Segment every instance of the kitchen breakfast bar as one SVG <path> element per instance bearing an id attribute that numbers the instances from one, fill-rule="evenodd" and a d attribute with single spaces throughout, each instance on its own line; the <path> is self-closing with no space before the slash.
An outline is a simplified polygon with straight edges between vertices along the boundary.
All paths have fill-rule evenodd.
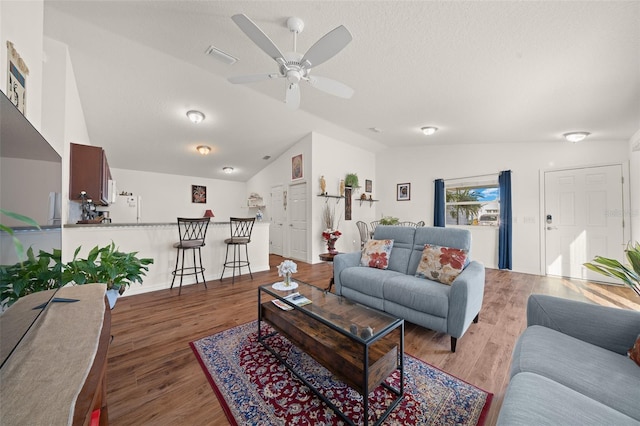
<path id="1" fill-rule="evenodd" d="M 85 257 L 90 250 L 97 245 L 102 247 L 109 244 L 113 241 L 121 252 L 138 252 L 138 258 L 153 258 L 155 263 L 149 266 L 149 270 L 143 280 L 143 285 L 132 284 L 124 295 L 129 295 L 170 288 L 176 257 L 176 250 L 172 245 L 179 241 L 177 222 L 172 223 L 106 224 L 71 224 L 63 225 L 62 247 L 64 260 L 69 262 L 78 246 L 83 246 L 78 256 Z M 225 239 L 230 237 L 230 223 L 221 221 L 212 221 L 208 227 L 204 246 L 201 251 L 206 281 L 218 280 L 222 271 L 226 250 Z M 269 222 L 256 221 L 253 228 L 251 239 L 248 249 L 252 272 L 269 270 Z M 195 283 L 195 276 L 185 276 L 183 286 Z M 192 256 L 185 256 L 185 265 L 191 265 Z M 227 270 L 224 277 L 231 277 L 231 272 Z M 244 267 L 241 274 L 247 274 L 248 270 Z M 177 289 L 177 282 L 173 289 Z"/>

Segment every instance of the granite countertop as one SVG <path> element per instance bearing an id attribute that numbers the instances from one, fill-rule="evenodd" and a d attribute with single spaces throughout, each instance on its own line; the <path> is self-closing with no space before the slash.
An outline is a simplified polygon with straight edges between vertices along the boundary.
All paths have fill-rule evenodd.
<path id="1" fill-rule="evenodd" d="M 40 229 L 37 228 L 33 226 L 31 226 L 11 227 L 11 229 L 15 232 L 21 232 L 38 231 L 53 230 L 57 230 L 61 229 L 62 225 L 40 225 Z"/>

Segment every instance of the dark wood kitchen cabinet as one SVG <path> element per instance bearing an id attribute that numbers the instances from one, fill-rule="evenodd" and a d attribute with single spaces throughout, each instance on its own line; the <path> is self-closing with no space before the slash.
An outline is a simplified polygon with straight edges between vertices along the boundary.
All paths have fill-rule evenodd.
<path id="1" fill-rule="evenodd" d="M 111 176 L 107 159 L 105 152 L 101 147 L 70 143 L 70 187 L 69 196 L 70 200 L 81 201 L 80 193 L 85 190 L 88 198 L 92 199 L 95 204 L 100 205 L 108 205 L 109 183 Z"/>

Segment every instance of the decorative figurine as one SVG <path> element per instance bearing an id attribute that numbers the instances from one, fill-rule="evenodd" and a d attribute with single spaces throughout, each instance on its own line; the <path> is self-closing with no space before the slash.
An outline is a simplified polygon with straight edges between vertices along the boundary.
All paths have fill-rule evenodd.
<path id="1" fill-rule="evenodd" d="M 361 330 L 360 336 L 362 339 L 366 339 L 370 338 L 373 334 L 373 329 L 370 327 L 366 327 Z"/>
<path id="2" fill-rule="evenodd" d="M 322 175 L 320 179 L 320 181 L 321 195 L 325 195 L 327 194 L 326 189 L 326 181 L 324 177 L 324 175 Z"/>

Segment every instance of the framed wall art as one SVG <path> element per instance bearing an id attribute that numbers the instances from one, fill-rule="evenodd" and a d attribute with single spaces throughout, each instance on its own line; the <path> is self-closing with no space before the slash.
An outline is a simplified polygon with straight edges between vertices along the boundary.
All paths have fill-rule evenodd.
<path id="1" fill-rule="evenodd" d="M 372 180 L 366 179 L 365 182 L 365 192 L 370 193 L 372 192 Z"/>
<path id="2" fill-rule="evenodd" d="M 292 165 L 291 172 L 292 180 L 300 179 L 303 178 L 303 158 L 302 154 L 298 154 L 298 155 L 292 157 Z"/>
<path id="3" fill-rule="evenodd" d="M 397 201 L 406 201 L 410 200 L 410 190 L 411 184 L 409 183 L 400 183 L 402 184 L 397 184 Z"/>
<path id="4" fill-rule="evenodd" d="M 24 116 L 26 112 L 26 78 L 29 73 L 29 69 L 14 47 L 13 43 L 7 40 L 7 62 L 8 66 L 7 75 L 7 90 L 6 94 L 9 99 Z"/>
<path id="5" fill-rule="evenodd" d="M 192 203 L 206 203 L 207 201 L 206 190 L 206 186 L 196 185 L 192 185 Z"/>

